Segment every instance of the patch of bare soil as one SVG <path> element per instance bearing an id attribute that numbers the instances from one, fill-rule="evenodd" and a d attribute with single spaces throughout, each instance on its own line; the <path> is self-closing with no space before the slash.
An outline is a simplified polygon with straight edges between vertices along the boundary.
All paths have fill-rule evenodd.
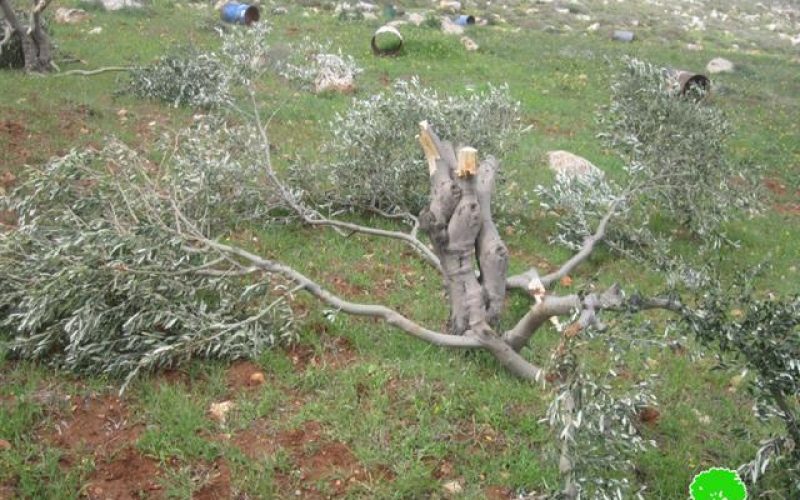
<path id="1" fill-rule="evenodd" d="M 226 375 L 227 387 L 233 392 L 237 392 L 241 390 L 249 390 L 259 386 L 265 382 L 263 370 L 253 362 L 247 360 L 234 362 L 228 369 Z"/>
<path id="2" fill-rule="evenodd" d="M 193 496 L 193 500 L 212 500 L 219 499 L 219 500 L 232 498 L 231 479 L 230 469 L 223 459 L 218 459 L 207 469 L 203 471 L 207 478 L 205 484 Z"/>
<path id="3" fill-rule="evenodd" d="M 277 471 L 276 476 L 280 496 L 289 495 L 299 496 L 305 498 L 325 498 L 345 496 L 351 488 L 360 484 L 391 480 L 393 476 L 391 471 L 386 467 L 367 468 L 362 466 L 347 445 L 342 442 L 325 438 L 320 422 L 309 421 L 294 429 L 277 432 L 261 421 L 233 437 L 233 443 L 252 459 L 274 455 L 280 448 L 287 453 L 291 460 L 292 473 Z"/>
<path id="4" fill-rule="evenodd" d="M 157 462 L 141 455 L 132 445 L 128 445 L 113 456 L 96 463 L 96 469 L 90 476 L 88 484 L 84 489 L 86 497 L 93 500 L 118 499 L 161 498 L 162 494 L 157 479 L 160 473 Z"/>
<path id="5" fill-rule="evenodd" d="M 487 500 L 507 500 L 515 497 L 513 490 L 509 488 L 498 486 L 490 486 L 485 489 L 484 493 Z"/>
<path id="6" fill-rule="evenodd" d="M 311 367 L 323 367 L 333 369 L 340 369 L 345 367 L 352 363 L 356 358 L 356 353 L 349 339 L 342 337 L 332 337 L 321 335 L 322 345 L 321 352 L 313 347 L 308 345 L 300 344 L 293 345 L 286 351 L 294 367 L 298 371 L 304 371 Z"/>
<path id="7" fill-rule="evenodd" d="M 789 215 L 796 215 L 794 216 L 800 215 L 800 202 L 795 203 L 788 203 L 776 204 L 774 207 L 777 212 L 782 214 Z"/>
<path id="8" fill-rule="evenodd" d="M 134 447 L 143 425 L 132 423 L 126 405 L 115 395 L 100 396 L 91 396 L 74 400 L 69 414 L 59 421 L 54 428 L 44 439 L 65 451 L 61 464 L 66 468 L 80 462 L 82 457 L 92 455 L 96 467 L 89 477 L 84 491 L 89 499 L 117 499 L 160 498 L 158 479 L 160 472 L 157 462 L 140 454 Z"/>

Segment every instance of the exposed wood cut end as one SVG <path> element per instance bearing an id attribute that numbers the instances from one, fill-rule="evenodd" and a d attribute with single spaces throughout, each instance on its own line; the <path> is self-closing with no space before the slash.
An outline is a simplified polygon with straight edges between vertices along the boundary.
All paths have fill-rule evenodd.
<path id="1" fill-rule="evenodd" d="M 418 137 L 428 163 L 429 169 L 429 173 L 432 177 L 436 170 L 436 161 L 441 158 L 435 140 L 432 136 L 432 132 L 429 124 L 426 120 L 419 123 L 420 133 Z"/>
<path id="2" fill-rule="evenodd" d="M 477 151 L 475 148 L 469 147 L 463 147 L 458 150 L 458 162 L 457 175 L 460 177 L 476 176 L 478 171 Z"/>

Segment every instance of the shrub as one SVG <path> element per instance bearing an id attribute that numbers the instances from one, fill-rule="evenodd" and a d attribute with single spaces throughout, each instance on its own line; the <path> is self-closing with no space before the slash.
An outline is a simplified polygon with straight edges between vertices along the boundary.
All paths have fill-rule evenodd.
<path id="1" fill-rule="evenodd" d="M 323 201 L 338 207 L 365 209 L 395 209 L 417 213 L 425 204 L 429 196 L 428 171 L 421 149 L 415 139 L 420 121 L 427 120 L 443 139 L 477 148 L 481 155 L 501 155 L 514 140 L 518 119 L 518 104 L 511 99 L 507 87 L 490 87 L 486 92 L 473 92 L 465 96 L 443 96 L 421 85 L 417 79 L 396 82 L 390 91 L 364 98 L 355 99 L 347 112 L 336 116 L 330 125 L 332 140 L 322 153 L 330 162 L 313 168 L 314 175 L 309 178 L 308 169 L 293 172 L 297 182 Z"/>
<path id="2" fill-rule="evenodd" d="M 213 254 L 193 252 L 178 231 L 196 231 L 200 234 L 226 234 L 225 227 L 234 227 L 231 220 L 265 216 L 266 207 L 253 212 L 254 205 L 270 206 L 270 200 L 253 169 L 235 161 L 236 141 L 248 131 L 226 129 L 218 124 L 201 123 L 181 138 L 184 143 L 164 166 L 157 166 L 113 139 L 102 151 L 76 151 L 50 161 L 42 170 L 32 170 L 30 179 L 18 189 L 13 200 L 5 196 L 0 202 L 11 206 L 19 215 L 19 227 L 0 236 L 0 331 L 12 356 L 39 360 L 50 365 L 84 373 L 104 373 L 131 378 L 139 371 L 173 366 L 192 358 L 247 358 L 276 343 L 292 340 L 292 312 L 276 290 L 281 286 L 266 276 L 253 282 L 201 271 L 213 270 L 219 258 Z"/>
<path id="3" fill-rule="evenodd" d="M 178 48 L 171 54 L 160 57 L 156 62 L 148 66 L 138 66 L 131 70 L 129 82 L 124 90 L 138 97 L 164 101 L 175 107 L 183 105 L 210 108 L 218 107 L 230 103 L 232 99 L 231 92 L 232 78 L 228 70 L 214 53 L 203 53 L 187 48 Z"/>
<path id="4" fill-rule="evenodd" d="M 724 226 L 735 214 L 756 213 L 760 206 L 755 167 L 733 159 L 725 143 L 731 127 L 720 111 L 708 100 L 681 96 L 672 91 L 662 71 L 647 63 L 631 59 L 626 62 L 626 70 L 612 87 L 612 103 L 600 119 L 610 130 L 601 136 L 619 152 L 626 163 L 622 177 L 616 182 L 600 178 L 580 178 L 558 177 L 552 186 L 539 186 L 536 190 L 544 208 L 557 213 L 559 230 L 554 240 L 573 248 L 579 247 L 613 205 L 617 209 L 605 240 L 611 248 L 629 257 L 654 264 L 657 269 L 668 272 L 669 280 L 701 285 L 706 278 L 691 271 L 680 259 L 671 255 L 670 247 L 676 235 L 698 239 L 701 253 L 729 242 Z"/>

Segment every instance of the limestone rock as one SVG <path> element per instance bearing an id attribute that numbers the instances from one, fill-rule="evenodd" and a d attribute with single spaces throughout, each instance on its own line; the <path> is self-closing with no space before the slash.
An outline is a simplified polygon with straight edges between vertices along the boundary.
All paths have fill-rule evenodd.
<path id="1" fill-rule="evenodd" d="M 478 44 L 470 38 L 466 36 L 463 36 L 460 40 L 463 46 L 465 47 L 467 51 L 477 51 L 479 48 Z"/>
<path id="2" fill-rule="evenodd" d="M 124 8 L 130 8 L 135 9 L 142 8 L 142 4 L 135 0 L 100 0 L 101 5 L 108 11 L 113 11 L 120 10 Z"/>
<path id="3" fill-rule="evenodd" d="M 78 24 L 88 19 L 89 15 L 85 10 L 78 9 L 58 7 L 55 12 L 55 22 L 58 24 Z"/>
<path id="4" fill-rule="evenodd" d="M 551 151 L 547 153 L 549 168 L 554 172 L 572 177 L 579 176 L 591 176 L 604 177 L 604 172 L 584 158 L 566 151 L 557 150 L 559 151 Z"/>
<path id="5" fill-rule="evenodd" d="M 733 72 L 734 68 L 734 64 L 730 61 L 726 59 L 722 58 L 714 58 L 707 64 L 706 68 L 707 72 L 712 74 L 725 73 Z"/>
<path id="6" fill-rule="evenodd" d="M 408 16 L 408 21 L 416 26 L 420 26 L 425 21 L 425 17 L 421 14 L 417 13 L 410 13 Z"/>

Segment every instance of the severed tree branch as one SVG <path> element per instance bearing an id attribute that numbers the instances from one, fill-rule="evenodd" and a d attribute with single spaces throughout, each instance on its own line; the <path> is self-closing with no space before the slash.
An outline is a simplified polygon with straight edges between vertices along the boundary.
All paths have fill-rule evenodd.
<path id="1" fill-rule="evenodd" d="M 304 290 L 328 305 L 347 314 L 379 318 L 407 333 L 412 336 L 438 346 L 465 348 L 477 348 L 483 346 L 479 340 L 470 336 L 452 336 L 430 330 L 416 323 L 394 310 L 382 305 L 365 304 L 348 301 L 330 292 L 314 281 L 293 268 L 281 263 L 266 259 L 240 248 L 208 239 L 195 232 L 191 237 L 201 244 L 218 251 L 244 259 L 249 262 L 255 267 L 271 273 L 278 274 L 293 281 Z"/>
<path id="2" fill-rule="evenodd" d="M 531 287 L 537 284 L 537 277 L 539 283 L 546 288 L 570 273 L 582 263 L 590 256 L 598 242 L 602 241 L 605 236 L 606 229 L 610 220 L 616 212 L 619 202 L 618 200 L 610 206 L 608 211 L 601 220 L 598 225 L 594 234 L 586 238 L 581 249 L 557 270 L 544 276 L 539 276 L 538 272 L 534 267 L 525 272 L 507 278 L 507 287 L 526 290 L 531 292 L 535 289 Z"/>
<path id="3" fill-rule="evenodd" d="M 583 297 L 576 294 L 565 296 L 545 296 L 542 301 L 534 304 L 526 315 L 521 318 L 517 324 L 503 335 L 503 340 L 516 351 L 521 350 L 537 330 L 551 317 L 579 314 L 577 321 L 568 327 L 566 334 L 573 336 L 591 325 L 601 329 L 605 328 L 599 318 L 598 313 L 603 310 L 614 311 L 639 311 L 651 309 L 661 309 L 679 313 L 683 311 L 684 306 L 678 299 L 670 297 L 662 297 L 648 298 L 637 295 L 626 298 L 620 287 L 616 283 L 600 294 L 593 293 Z"/>
<path id="4" fill-rule="evenodd" d="M 104 73 L 111 72 L 115 72 L 130 71 L 134 69 L 133 67 L 113 66 L 109 66 L 91 70 L 87 70 L 75 69 L 67 71 L 54 74 L 53 76 L 69 76 L 73 75 L 84 76 L 91 76 Z"/>
<path id="5" fill-rule="evenodd" d="M 262 149 L 264 157 L 266 173 L 269 179 L 277 189 L 284 202 L 308 225 L 326 227 L 374 236 L 399 240 L 409 245 L 427 262 L 440 272 L 442 270 L 439 259 L 423 242 L 416 237 L 418 222 L 414 217 L 415 224 L 411 233 L 396 231 L 385 230 L 329 218 L 306 206 L 283 182 L 278 176 L 272 165 L 269 147 L 270 142 L 256 104 L 254 95 L 251 91 L 251 98 L 255 112 L 255 121 L 262 143 Z"/>

